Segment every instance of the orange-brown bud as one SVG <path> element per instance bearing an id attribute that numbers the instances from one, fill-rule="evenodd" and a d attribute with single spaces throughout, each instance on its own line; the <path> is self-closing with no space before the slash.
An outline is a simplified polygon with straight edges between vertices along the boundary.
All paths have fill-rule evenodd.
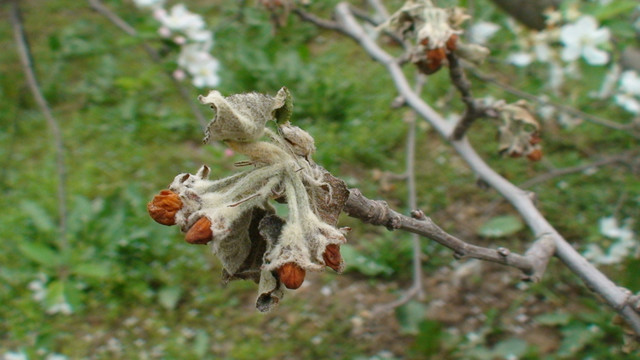
<path id="1" fill-rule="evenodd" d="M 443 62 L 446 57 L 446 54 L 444 48 L 438 48 L 434 49 L 427 50 L 426 56 L 427 55 L 426 73 L 431 74 L 435 72 L 441 68 Z"/>
<path id="2" fill-rule="evenodd" d="M 457 45 L 458 35 L 454 34 L 452 34 L 446 43 L 446 48 L 450 51 L 452 52 L 456 50 Z"/>
<path id="3" fill-rule="evenodd" d="M 323 254 L 323 258 L 325 262 L 325 265 L 331 268 L 336 271 L 340 271 L 340 267 L 342 262 L 340 251 L 340 246 L 336 244 L 327 245 Z"/>
<path id="4" fill-rule="evenodd" d="M 538 161 L 542 158 L 543 154 L 541 150 L 539 149 L 533 149 L 528 155 L 527 153 L 527 158 L 531 161 Z"/>
<path id="5" fill-rule="evenodd" d="M 304 281 L 306 271 L 295 263 L 291 262 L 286 263 L 277 269 L 277 273 L 280 280 L 287 288 L 292 289 L 296 289 L 300 287 Z"/>
<path id="6" fill-rule="evenodd" d="M 192 227 L 188 230 L 185 236 L 186 241 L 191 244 L 206 244 L 212 240 L 213 236 L 211 228 L 211 222 L 207 217 L 202 217 L 194 223 Z"/>
<path id="7" fill-rule="evenodd" d="M 148 214 L 157 222 L 164 225 L 175 225 L 175 215 L 183 206 L 182 202 L 177 194 L 169 190 L 162 190 L 159 194 L 154 196 L 154 197 L 147 205 Z"/>

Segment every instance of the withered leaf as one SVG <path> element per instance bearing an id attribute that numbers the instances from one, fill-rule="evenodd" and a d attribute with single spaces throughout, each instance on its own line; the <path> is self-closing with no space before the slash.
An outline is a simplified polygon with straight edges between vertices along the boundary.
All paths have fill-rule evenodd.
<path id="1" fill-rule="evenodd" d="M 338 223 L 339 216 L 343 209 L 349 197 L 349 191 L 345 182 L 342 180 L 335 177 L 325 169 L 318 165 L 314 164 L 323 174 L 323 181 L 327 186 L 316 187 L 314 193 L 310 195 L 311 199 L 315 206 L 316 215 L 324 222 L 330 225 L 334 226 Z"/>
<path id="2" fill-rule="evenodd" d="M 267 249 L 267 241 L 260 233 L 259 226 L 264 217 L 275 212 L 273 208 L 269 206 L 264 208 L 254 207 L 251 214 L 251 219 L 247 229 L 247 233 L 250 244 L 250 250 L 244 261 L 235 272 L 231 272 L 226 268 L 223 269 L 222 276 L 222 281 L 225 283 L 235 280 L 252 280 L 257 283 L 260 281 L 260 276 L 264 253 Z"/>

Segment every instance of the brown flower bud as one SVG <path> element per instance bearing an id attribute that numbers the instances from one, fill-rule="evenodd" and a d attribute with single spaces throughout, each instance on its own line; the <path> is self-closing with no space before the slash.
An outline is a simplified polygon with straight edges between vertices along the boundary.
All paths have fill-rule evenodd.
<path id="1" fill-rule="evenodd" d="M 304 281 L 306 271 L 295 263 L 291 262 L 286 263 L 277 269 L 277 273 L 280 280 L 287 288 L 292 289 L 296 289 L 300 287 Z"/>
<path id="2" fill-rule="evenodd" d="M 186 241 L 191 244 L 206 244 L 212 240 L 213 236 L 211 228 L 211 222 L 207 217 L 202 217 L 194 223 L 192 227 L 188 230 L 185 236 Z"/>
<path id="3" fill-rule="evenodd" d="M 340 246 L 336 244 L 327 245 L 323 254 L 323 258 L 325 262 L 325 265 L 331 268 L 336 271 L 340 271 L 341 263 L 342 265 L 342 260 L 340 252 Z"/>
<path id="4" fill-rule="evenodd" d="M 177 194 L 169 190 L 162 190 L 159 194 L 154 196 L 154 197 L 147 205 L 148 212 L 155 221 L 161 224 L 170 226 L 175 224 L 175 215 L 183 206 L 182 202 Z"/>
<path id="5" fill-rule="evenodd" d="M 443 62 L 446 57 L 446 54 L 444 48 L 438 48 L 434 49 L 427 50 L 426 56 L 427 54 L 426 74 L 430 74 L 434 73 L 441 68 Z"/>
<path id="6" fill-rule="evenodd" d="M 541 150 L 539 149 L 533 149 L 528 155 L 527 153 L 527 158 L 531 161 L 538 161 L 542 158 L 543 154 Z"/>

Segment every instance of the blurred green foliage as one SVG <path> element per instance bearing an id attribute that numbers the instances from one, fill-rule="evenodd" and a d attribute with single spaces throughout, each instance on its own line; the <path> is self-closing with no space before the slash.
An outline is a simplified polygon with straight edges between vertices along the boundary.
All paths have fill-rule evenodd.
<path id="1" fill-rule="evenodd" d="M 62 238 L 58 226 L 55 157 L 51 135 L 25 83 L 7 20 L 0 24 L 0 133 L 0 204 L 3 210 L 0 221 L 0 351 L 22 351 L 34 360 L 56 352 L 72 358 L 111 359 L 157 358 L 170 359 L 391 359 L 396 358 L 521 359 L 619 358 L 622 330 L 611 322 L 614 313 L 596 301 L 568 271 L 559 267 L 515 300 L 530 295 L 551 303 L 534 323 L 559 334 L 559 345 L 546 352 L 513 332 L 500 318 L 516 316 L 514 309 L 488 308 L 484 323 L 471 333 L 460 334 L 426 315 L 424 302 L 409 303 L 396 312 L 398 344 L 353 337 L 357 309 L 336 296 L 316 301 L 320 287 L 363 282 L 393 284 L 400 290 L 410 284 L 412 251 L 409 235 L 364 226 L 346 217 L 343 221 L 354 230 L 342 253 L 349 267 L 342 280 L 325 274 L 312 281 L 314 289 L 288 293 L 278 311 L 266 316 L 253 311 L 254 284 L 239 282 L 219 286 L 220 265 L 202 247 L 186 246 L 177 230 L 157 225 L 146 215 L 146 202 L 180 172 L 192 172 L 206 163 L 219 178 L 231 173 L 238 156 L 225 156 L 223 147 L 200 146 L 201 127 L 166 75 L 175 69 L 175 47 L 156 35 L 157 25 L 151 17 L 124 0 L 104 2 L 140 32 L 138 39 L 122 33 L 82 1 L 21 1 L 40 84 L 63 130 L 68 196 L 67 230 Z M 291 17 L 275 32 L 268 13 L 250 2 L 187 1 L 189 8 L 203 15 L 216 31 L 214 53 L 223 65 L 221 91 L 225 94 L 250 91 L 272 93 L 286 84 L 295 98 L 293 122 L 311 132 L 319 149 L 315 160 L 372 198 L 385 197 L 395 209 L 407 211 L 406 188 L 402 181 L 383 191 L 372 178 L 372 169 L 404 173 L 405 109 L 391 109 L 396 93 L 387 74 L 350 40 Z M 495 233 L 522 238 L 521 243 L 509 243 L 509 247 L 520 252 L 531 239 L 494 191 L 478 191 L 473 175 L 426 125 L 419 124 L 417 168 L 419 206 L 447 230 L 483 245 L 500 247 L 510 240 L 475 237 Z M 580 246 L 603 241 L 596 222 L 604 215 L 639 219 L 640 185 L 636 175 L 617 167 L 586 174 L 572 174 L 534 186 L 541 209 L 566 238 Z M 498 157 L 493 125 L 482 121 L 475 124 L 470 139 L 493 168 L 516 184 L 555 168 L 574 166 L 597 157 L 637 148 L 637 142 L 624 133 L 587 123 L 568 129 L 550 121 L 543 124 L 545 160 L 540 163 Z M 493 57 L 482 70 L 503 75 L 512 86 L 537 94 L 545 93 L 547 69 L 537 64 L 523 70 L 506 65 L 503 60 L 519 40 L 511 31 L 500 31 L 491 43 Z M 567 81 L 559 94 L 573 106 L 610 119 L 630 118 L 610 101 L 595 101 L 587 95 L 600 87 L 605 70 L 579 63 L 585 76 Z M 610 27 L 621 46 L 638 40 L 628 21 L 634 1 L 622 1 L 601 9 L 595 2 L 572 2 Z M 424 98 L 445 114 L 458 114 L 463 110 L 444 70 L 428 78 Z M 604 268 L 615 282 L 638 290 L 638 258 Z M 449 252 L 426 240 L 422 246 L 428 260 L 423 268 L 428 275 L 441 267 L 453 267 Z M 477 18 L 508 26 L 507 17 L 485 1 L 474 1 Z M 515 100 L 499 88 L 474 80 L 474 94 Z M 164 54 L 161 63 L 152 63 L 140 46 L 144 41 Z M 310 10 L 328 17 L 336 1 L 313 2 Z M 506 213 L 510 220 L 494 229 L 490 220 Z M 201 92 L 186 84 L 193 99 Z M 70 310 L 56 308 L 60 303 L 70 304 Z M 0 14 L 5 17 L 8 9 L 2 3 Z M 39 286 L 46 296 L 36 297 Z M 401 4 L 393 0 L 390 9 Z"/>

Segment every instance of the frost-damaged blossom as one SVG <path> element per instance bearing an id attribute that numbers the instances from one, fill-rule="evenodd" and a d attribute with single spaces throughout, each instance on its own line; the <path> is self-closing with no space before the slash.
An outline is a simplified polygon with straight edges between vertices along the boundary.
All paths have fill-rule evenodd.
<path id="1" fill-rule="evenodd" d="M 615 102 L 629 112 L 636 114 L 640 114 L 640 78 L 636 71 L 629 70 L 622 73 L 619 83 L 619 93 L 615 95 Z"/>
<path id="2" fill-rule="evenodd" d="M 177 62 L 179 67 L 174 73 L 174 77 L 181 81 L 186 73 L 191 77 L 193 85 L 199 88 L 217 86 L 220 82 L 219 72 L 220 66 L 219 61 L 210 54 L 211 50 L 214 44 L 213 33 L 206 29 L 206 24 L 202 16 L 189 11 L 184 4 L 176 4 L 168 11 L 162 7 L 163 1 L 151 0 L 134 0 L 138 7 L 152 9 L 155 18 L 160 22 L 161 26 L 158 31 L 161 36 L 172 39 L 174 43 L 180 47 L 180 51 Z"/>
<path id="3" fill-rule="evenodd" d="M 600 218 L 599 225 L 599 229 L 601 234 L 614 241 L 605 253 L 598 244 L 589 244 L 584 254 L 586 258 L 600 264 L 605 264 L 609 265 L 618 263 L 634 253 L 632 252 L 638 249 L 638 242 L 635 238 L 635 234 L 631 228 L 631 223 L 628 219 L 624 225 L 620 226 L 616 218 L 612 217 Z"/>
<path id="4" fill-rule="evenodd" d="M 523 99 L 511 104 L 497 103 L 492 106 L 499 112 L 499 118 L 503 121 L 499 128 L 499 152 L 510 157 L 519 157 L 523 155 L 532 161 L 536 161 L 540 160 L 542 156 L 542 152 L 540 144 L 541 140 L 539 133 L 540 129 L 540 125 L 535 118 L 527 102 Z"/>
<path id="5" fill-rule="evenodd" d="M 445 9 L 437 7 L 430 0 L 411 0 L 398 10 L 385 22 L 379 26 L 377 30 L 386 30 L 398 33 L 406 40 L 414 42 L 414 47 L 411 53 L 411 60 L 423 74 L 431 74 L 439 70 L 443 65 L 447 64 L 447 55 L 453 53 L 474 63 L 481 63 L 490 51 L 477 44 L 466 44 L 460 41 L 459 36 L 463 32 L 460 28 L 461 24 L 469 18 L 462 9 L 457 7 Z"/>
<path id="6" fill-rule="evenodd" d="M 565 61 L 575 61 L 582 56 L 589 65 L 605 65 L 609 60 L 609 54 L 598 47 L 608 44 L 610 36 L 609 28 L 598 28 L 597 20 L 593 16 L 584 15 L 574 23 L 563 26 L 560 32 L 560 39 L 564 46 L 561 57 Z"/>
<path id="7" fill-rule="evenodd" d="M 259 295 L 255 305 L 261 311 L 269 311 L 283 296 L 282 286 L 293 289 L 301 286 L 307 271 L 322 271 L 326 266 L 340 273 L 344 267 L 339 246 L 346 242 L 345 230 L 334 227 L 349 194 L 344 182 L 333 177 L 311 159 L 315 149 L 313 138 L 303 130 L 289 123 L 292 107 L 292 99 L 287 89 L 283 87 L 275 97 L 256 93 L 234 95 L 226 97 L 216 90 L 199 97 L 200 102 L 211 106 L 216 113 L 205 132 L 204 142 L 223 141 L 234 151 L 248 156 L 249 160 L 235 164 L 251 168 L 219 180 L 209 180 L 210 169 L 203 165 L 196 174 L 183 173 L 176 176 L 168 189 L 160 192 L 147 206 L 152 219 L 164 225 L 178 225 L 185 234 L 185 241 L 194 244 L 208 244 L 223 266 L 223 280 L 250 279 L 259 283 Z M 271 200 L 286 203 L 288 208 L 286 219 L 279 216 L 270 204 Z M 265 125 L 275 120 L 277 131 L 272 130 Z"/>

